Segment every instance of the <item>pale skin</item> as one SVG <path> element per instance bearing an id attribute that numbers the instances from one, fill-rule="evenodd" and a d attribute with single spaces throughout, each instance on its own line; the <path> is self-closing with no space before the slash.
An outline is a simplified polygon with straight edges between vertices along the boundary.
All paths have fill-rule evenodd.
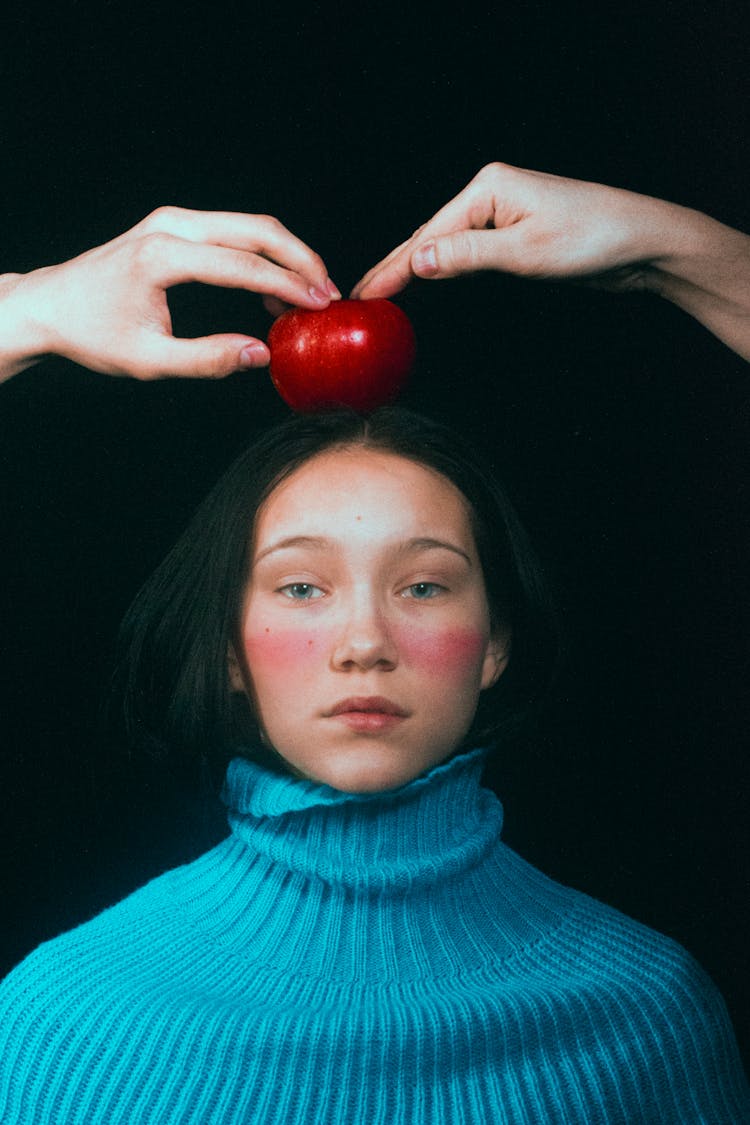
<path id="1" fill-rule="evenodd" d="M 340 296 L 320 257 L 271 216 L 160 208 L 124 234 L 70 261 L 21 274 L 0 275 L 0 380 L 9 378 L 48 355 L 61 355 L 95 371 L 147 380 L 171 376 L 222 378 L 236 370 L 265 366 L 270 360 L 265 342 L 238 332 L 186 341 L 173 337 L 166 293 L 171 286 L 191 281 L 258 292 L 274 316 L 290 305 L 321 309 Z M 351 295 L 366 298 L 394 296 L 414 278 L 435 280 L 483 270 L 501 271 L 529 279 L 571 280 L 613 289 L 650 290 L 682 308 L 741 356 L 750 360 L 750 237 L 694 210 L 633 192 L 496 163 L 485 166 L 466 187 L 361 279 Z"/>
<path id="2" fill-rule="evenodd" d="M 620 189 L 494 163 L 483 168 L 465 188 L 360 280 L 351 295 L 364 298 L 392 297 L 415 278 L 440 279 L 483 270 L 498 270 L 529 279 L 586 281 L 610 289 L 650 290 L 678 305 L 744 358 L 750 359 L 750 237 L 696 211 L 678 205 Z"/>
<path id="3" fill-rule="evenodd" d="M 449 757 L 468 732 L 481 692 L 495 683 L 507 665 L 511 643 L 507 631 L 492 632 L 483 574 L 472 532 L 469 505 L 453 483 L 430 468 L 394 454 L 355 446 L 315 455 L 274 490 L 258 514 L 252 537 L 252 564 L 236 643 L 229 655 L 230 687 L 248 695 L 263 735 L 293 773 L 347 792 L 371 792 L 398 788 Z"/>
<path id="4" fill-rule="evenodd" d="M 267 365 L 269 352 L 264 341 L 238 332 L 195 339 L 175 339 L 166 294 L 170 287 L 188 281 L 261 293 L 307 309 L 323 308 L 341 296 L 321 258 L 273 217 L 225 212 L 207 212 L 161 207 L 124 234 L 67 262 L 21 274 L 0 275 L 0 379 L 11 377 L 48 355 L 60 355 L 94 371 L 149 380 L 170 376 L 222 378 L 237 370 Z"/>

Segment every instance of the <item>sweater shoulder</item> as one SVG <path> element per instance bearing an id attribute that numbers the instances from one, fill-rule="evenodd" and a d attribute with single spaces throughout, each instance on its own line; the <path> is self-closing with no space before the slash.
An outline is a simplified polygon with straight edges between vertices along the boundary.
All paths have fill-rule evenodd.
<path id="1" fill-rule="evenodd" d="M 694 956 L 679 942 L 582 893 L 573 890 L 570 913 L 551 942 L 547 954 L 555 963 L 555 975 L 566 982 L 566 990 L 579 1029 L 595 1029 L 599 1043 L 609 1043 L 615 1052 L 607 1065 L 619 1066 L 621 1074 L 630 1074 L 634 1089 L 640 1088 L 640 1097 L 655 1108 L 675 1104 L 675 1119 L 685 1123 L 712 1120 L 750 1124 L 750 1092 L 727 1007 L 720 991 Z"/>
<path id="2" fill-rule="evenodd" d="M 40 1120 L 72 1120 L 57 1112 L 70 1096 L 132 1097 L 139 1112 L 116 1120 L 199 1121 L 206 1117 L 143 1117 L 141 1099 L 160 1086 L 147 1075 L 141 1087 L 130 1079 L 134 1058 L 145 1059 L 164 1087 L 200 1101 L 220 1069 L 204 1063 L 220 1058 L 238 1077 L 230 1092 L 240 1105 L 247 1089 L 246 1069 L 254 1058 L 286 1067 L 286 1055 L 273 1052 L 292 1035 L 309 1061 L 309 1075 L 336 1053 L 343 1039 L 329 1037 L 329 1027 L 348 1028 L 350 1065 L 365 1065 L 374 1038 L 394 1068 L 409 1062 L 412 1085 L 435 1057 L 452 1077 L 456 1057 L 472 1058 L 481 1073 L 481 1093 L 470 1094 L 498 1106 L 505 1090 L 518 1087 L 533 1106 L 543 1086 L 548 1122 L 608 1121 L 630 1125 L 750 1122 L 750 1099 L 726 1010 L 711 980 L 682 946 L 582 893 L 556 884 L 521 860 L 502 854 L 508 901 L 543 904 L 535 930 L 525 929 L 513 953 L 501 958 L 494 949 L 483 967 L 452 977 L 369 989 L 299 974 L 272 974 L 274 966 L 237 958 L 230 948 L 203 941 L 194 921 L 217 905 L 215 876 L 220 869 L 223 896 L 242 867 L 237 850 L 227 841 L 200 859 L 162 875 L 92 921 L 40 947 L 0 985 L 0 1119 L 31 1124 Z M 413 1058 L 406 1046 L 428 1029 L 430 1047 Z M 56 1106 L 57 1118 L 39 1112 L 41 1106 Z M 484 1111 L 468 1121 L 494 1119 Z M 460 1118 L 445 1114 L 430 1120 L 451 1121 Z M 368 1088 L 364 1070 L 356 1089 Z"/>
<path id="3" fill-rule="evenodd" d="M 608 1004 L 628 1002 L 642 1011 L 656 1005 L 675 1016 L 679 1013 L 692 1020 L 705 1018 L 711 1023 L 725 1013 L 724 1001 L 714 982 L 698 961 L 680 942 L 625 914 L 616 908 L 574 888 L 564 888 L 568 895 L 568 910 L 562 915 L 559 927 L 549 935 L 544 955 L 581 995 L 598 998 Z"/>
<path id="4" fill-rule="evenodd" d="M 110 971 L 112 954 L 130 947 L 150 946 L 164 929 L 171 935 L 179 924 L 180 906 L 200 896 L 201 888 L 210 882 L 211 872 L 226 850 L 225 841 L 197 859 L 162 873 L 86 921 L 40 944 L 12 969 L 0 983 L 0 1057 L 2 1057 L 2 1031 L 17 1004 L 28 1010 L 31 1004 L 44 1008 L 45 1002 L 66 992 L 75 982 L 92 983 L 99 972 L 106 976 Z"/>

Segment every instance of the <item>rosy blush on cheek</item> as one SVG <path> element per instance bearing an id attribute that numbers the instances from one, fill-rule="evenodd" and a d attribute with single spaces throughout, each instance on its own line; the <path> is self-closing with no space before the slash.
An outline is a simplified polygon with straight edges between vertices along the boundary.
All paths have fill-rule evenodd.
<path id="1" fill-rule="evenodd" d="M 251 633 L 246 633 L 243 639 L 246 659 L 250 670 L 254 668 L 272 671 L 288 672 L 293 667 L 300 667 L 312 658 L 319 659 L 321 652 L 325 651 L 326 638 L 317 627 L 314 633 L 309 629 L 290 629 L 276 630 L 270 627 L 265 627 Z"/>
<path id="2" fill-rule="evenodd" d="M 487 644 L 487 637 L 481 630 L 454 628 L 441 629 L 405 628 L 399 630 L 397 642 L 402 658 L 414 667 L 430 669 L 435 673 L 445 675 L 461 674 L 474 669 L 484 656 Z"/>

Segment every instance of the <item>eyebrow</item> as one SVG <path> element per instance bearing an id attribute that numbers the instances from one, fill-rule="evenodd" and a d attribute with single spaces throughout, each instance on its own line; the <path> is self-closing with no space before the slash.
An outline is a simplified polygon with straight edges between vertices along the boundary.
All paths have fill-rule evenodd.
<path id="1" fill-rule="evenodd" d="M 332 541 L 322 537 L 316 537 L 299 535 L 285 538 L 273 543 L 256 555 L 254 562 L 256 563 L 268 555 L 275 552 L 285 550 L 301 547 L 321 550 L 326 548 L 332 546 Z"/>
<path id="2" fill-rule="evenodd" d="M 297 548 L 303 548 L 317 550 L 325 550 L 337 547 L 337 541 L 324 537 L 299 535 L 284 538 L 269 545 L 254 558 L 254 565 L 272 553 Z M 438 549 L 450 551 L 465 560 L 469 566 L 473 565 L 471 557 L 462 549 L 451 542 L 429 537 L 417 537 L 408 540 L 399 545 L 399 553 L 405 554 Z"/>

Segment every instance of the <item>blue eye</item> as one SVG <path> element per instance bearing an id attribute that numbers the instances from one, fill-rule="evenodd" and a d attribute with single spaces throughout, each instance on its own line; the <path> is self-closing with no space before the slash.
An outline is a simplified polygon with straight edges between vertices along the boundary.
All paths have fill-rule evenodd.
<path id="1" fill-rule="evenodd" d="M 323 591 L 319 588 L 309 583 L 299 582 L 295 582 L 281 588 L 281 593 L 291 600 L 306 601 L 316 599 L 323 595 Z"/>
<path id="2" fill-rule="evenodd" d="M 433 598 L 443 590 L 443 587 L 434 582 L 420 582 L 410 585 L 407 589 L 408 595 L 416 600 L 427 600 Z"/>

